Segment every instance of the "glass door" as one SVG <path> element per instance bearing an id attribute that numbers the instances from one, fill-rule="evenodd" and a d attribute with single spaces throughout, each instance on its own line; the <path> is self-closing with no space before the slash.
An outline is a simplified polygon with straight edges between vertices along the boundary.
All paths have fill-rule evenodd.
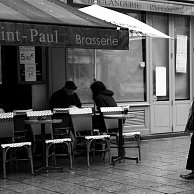
<path id="1" fill-rule="evenodd" d="M 190 105 L 191 93 L 191 86 L 190 63 L 190 20 L 189 16 L 174 16 L 173 21 L 174 19 L 174 54 L 175 52 L 174 59 L 174 70 L 173 68 L 174 76 L 174 85 L 173 112 L 173 130 L 174 132 L 183 131 L 187 118 Z"/>
<path id="2" fill-rule="evenodd" d="M 172 118 L 171 111 L 172 113 L 171 100 L 172 96 L 171 95 L 171 77 L 170 66 L 169 43 L 169 39 L 157 38 L 151 38 L 151 54 L 150 58 L 151 64 L 151 75 L 152 79 L 151 88 L 152 86 L 151 95 L 151 133 L 162 133 L 171 132 L 172 130 L 171 126 Z M 168 35 L 169 33 L 169 19 L 168 15 L 151 14 L 149 17 L 149 21 L 150 21 L 152 26 L 157 29 Z"/>

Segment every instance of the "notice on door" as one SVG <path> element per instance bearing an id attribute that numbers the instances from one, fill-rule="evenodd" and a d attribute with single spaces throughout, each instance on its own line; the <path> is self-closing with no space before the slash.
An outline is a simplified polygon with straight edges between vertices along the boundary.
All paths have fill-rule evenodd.
<path id="1" fill-rule="evenodd" d="M 161 66 L 157 66 L 159 67 L 156 67 L 156 75 L 155 73 L 156 79 L 156 96 L 166 96 L 166 67 Z"/>
<path id="2" fill-rule="evenodd" d="M 181 35 L 177 35 L 177 39 L 176 54 L 176 72 L 179 73 L 187 73 L 187 36 Z"/>

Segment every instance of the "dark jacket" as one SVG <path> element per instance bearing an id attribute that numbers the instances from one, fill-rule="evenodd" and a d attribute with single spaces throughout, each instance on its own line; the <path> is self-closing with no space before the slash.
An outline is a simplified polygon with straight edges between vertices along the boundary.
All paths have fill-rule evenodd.
<path id="1" fill-rule="evenodd" d="M 53 110 L 53 108 L 67 108 L 71 105 L 74 105 L 80 108 L 82 105 L 80 100 L 77 94 L 75 93 L 72 94 L 74 95 L 69 96 L 65 90 L 66 89 L 62 88 L 61 89 L 52 94 L 52 95 L 49 102 L 49 109 Z"/>
<path id="2" fill-rule="evenodd" d="M 117 106 L 117 105 L 113 97 L 114 94 L 113 91 L 105 89 L 98 91 L 98 93 L 96 93 L 93 95 L 93 99 L 95 103 L 96 107 L 97 105 L 97 110 L 100 112 L 100 107 L 113 107 Z M 100 132 L 106 132 L 106 129 L 103 117 L 101 114 L 99 115 L 95 115 L 93 118 L 93 126 L 95 129 L 99 129 Z"/>
<path id="3" fill-rule="evenodd" d="M 113 97 L 114 94 L 113 91 L 105 89 L 106 90 L 99 91 L 98 94 L 97 94 L 94 96 L 93 97 L 95 103 L 97 107 L 98 112 L 100 109 L 100 107 L 113 107 L 117 106 L 117 105 Z"/>

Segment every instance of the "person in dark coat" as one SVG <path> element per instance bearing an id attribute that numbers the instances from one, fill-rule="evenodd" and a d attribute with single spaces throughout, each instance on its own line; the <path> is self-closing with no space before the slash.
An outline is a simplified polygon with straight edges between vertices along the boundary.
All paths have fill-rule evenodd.
<path id="1" fill-rule="evenodd" d="M 187 160 L 186 167 L 187 170 L 191 170 L 191 172 L 185 175 L 183 174 L 180 175 L 180 177 L 188 180 L 194 179 L 194 134 L 192 134 L 190 145 L 188 156 Z M 191 114 L 194 114 L 194 103 L 193 101 L 190 111 Z"/>
<path id="2" fill-rule="evenodd" d="M 103 82 L 99 81 L 94 81 L 90 87 L 91 90 L 93 95 L 93 99 L 98 112 L 100 113 L 99 115 L 95 115 L 93 118 L 93 126 L 95 129 L 99 129 L 100 132 L 106 132 L 106 129 L 105 125 L 104 120 L 101 113 L 100 112 L 100 107 L 116 107 L 117 105 L 115 99 L 113 98 L 114 92 L 110 90 L 107 89 Z"/>
<path id="3" fill-rule="evenodd" d="M 49 102 L 49 106 L 50 110 L 53 110 L 55 108 L 68 108 L 74 106 L 81 108 L 82 104 L 76 92 L 74 91 L 78 88 L 77 87 L 73 81 L 67 81 L 65 84 L 65 86 L 59 90 L 53 93 L 51 97 Z"/>
<path id="4" fill-rule="evenodd" d="M 98 111 L 100 111 L 100 107 L 113 107 L 117 106 L 117 105 L 114 98 L 113 99 L 114 92 L 110 90 L 107 89 L 103 82 L 99 81 L 95 81 L 90 87 L 93 94 L 93 99 L 97 108 Z"/>

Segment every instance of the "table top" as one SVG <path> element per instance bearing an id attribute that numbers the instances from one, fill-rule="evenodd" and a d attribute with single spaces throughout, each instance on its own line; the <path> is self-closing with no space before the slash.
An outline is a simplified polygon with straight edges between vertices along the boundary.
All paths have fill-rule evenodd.
<path id="1" fill-rule="evenodd" d="M 135 118 L 135 116 L 134 115 L 122 114 L 113 114 L 109 115 L 104 115 L 102 116 L 106 119 L 124 119 L 131 118 Z"/>
<path id="2" fill-rule="evenodd" d="M 43 120 L 39 119 L 40 120 L 37 119 L 35 120 L 25 120 L 24 122 L 27 124 L 49 124 L 58 123 L 62 123 L 62 119 L 44 119 L 46 120 L 42 119 Z"/>

